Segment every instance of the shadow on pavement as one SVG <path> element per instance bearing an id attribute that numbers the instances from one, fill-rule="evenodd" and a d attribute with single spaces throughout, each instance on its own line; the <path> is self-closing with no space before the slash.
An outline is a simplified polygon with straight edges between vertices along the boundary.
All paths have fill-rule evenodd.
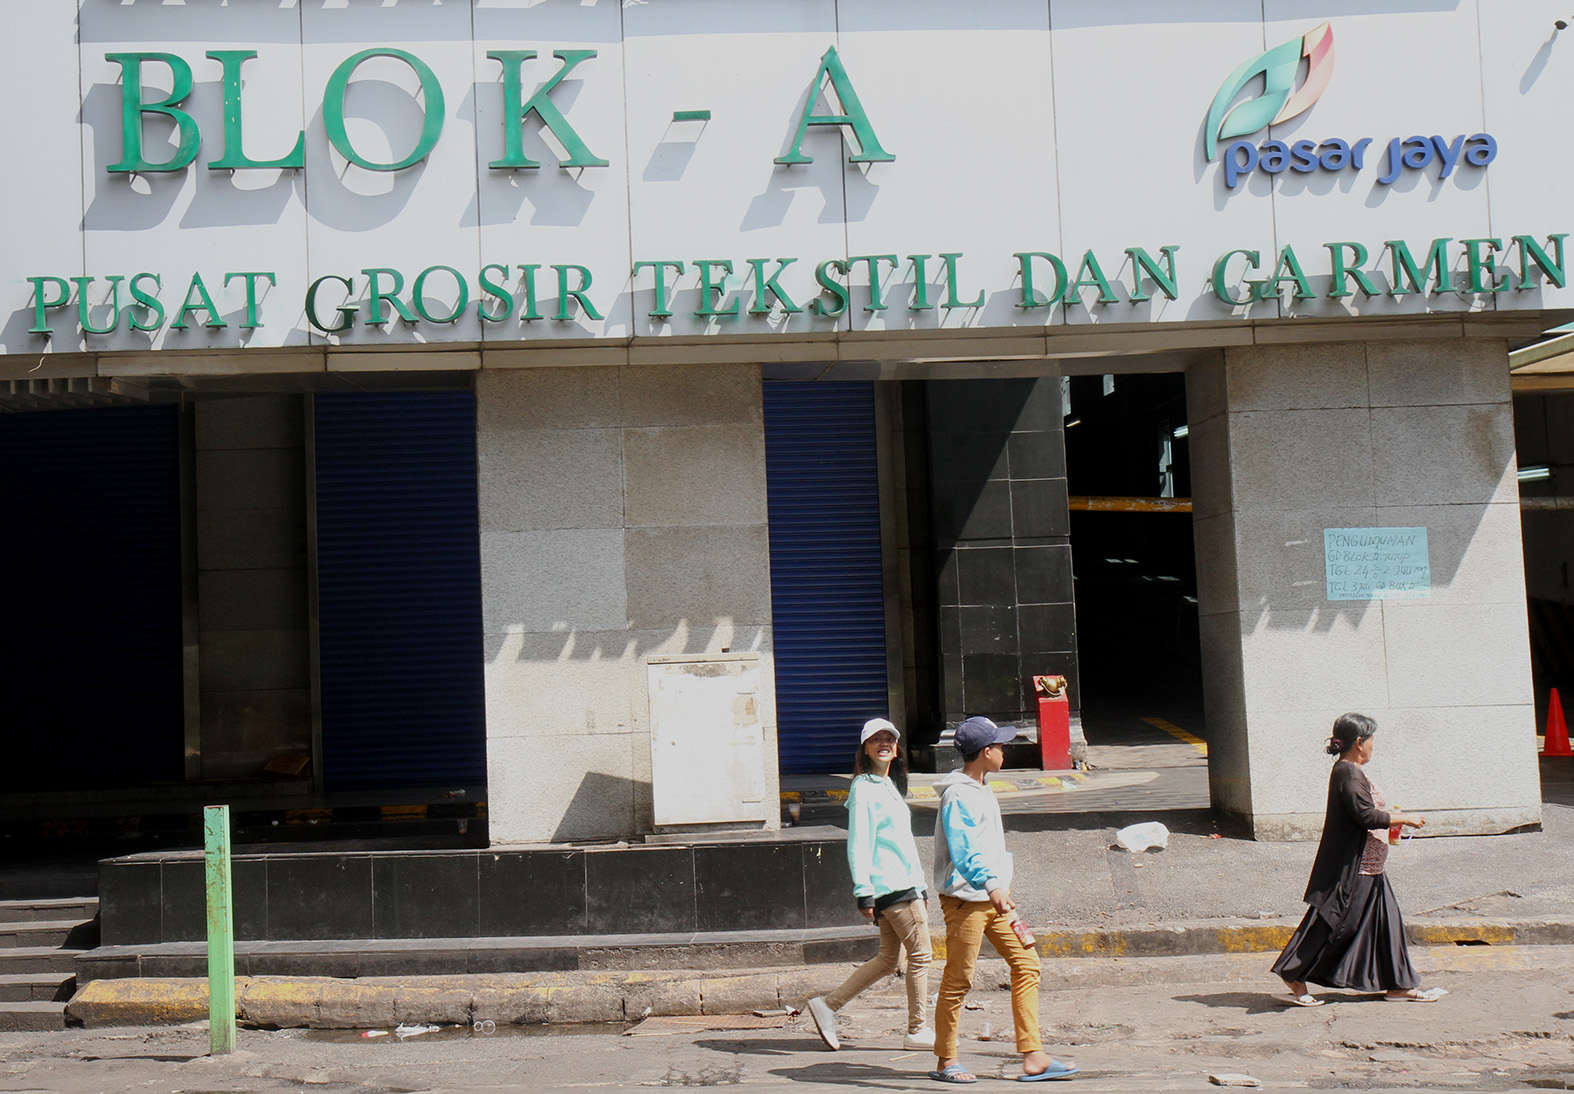
<path id="1" fill-rule="evenodd" d="M 878 1065 L 839 1061 L 794 1068 L 777 1068 L 770 1071 L 771 1075 L 794 1082 L 883 1089 L 890 1089 L 893 1083 L 908 1087 L 916 1080 L 926 1077 L 929 1065 L 916 1066 L 911 1070 L 898 1070 Z"/>
<path id="2" fill-rule="evenodd" d="M 1212 994 L 1175 996 L 1176 1001 L 1197 1003 L 1210 1008 L 1237 1011 L 1247 1015 L 1256 1015 L 1298 1009 L 1284 998 L 1260 992 L 1226 992 Z"/>
<path id="3" fill-rule="evenodd" d="M 694 1042 L 695 1046 L 731 1055 L 788 1056 L 803 1052 L 816 1051 L 828 1051 L 817 1037 L 811 1036 L 802 1039 L 786 1040 L 779 1038 L 771 1040 L 734 1039 L 719 1039 L 715 1038 L 699 1039 Z"/>

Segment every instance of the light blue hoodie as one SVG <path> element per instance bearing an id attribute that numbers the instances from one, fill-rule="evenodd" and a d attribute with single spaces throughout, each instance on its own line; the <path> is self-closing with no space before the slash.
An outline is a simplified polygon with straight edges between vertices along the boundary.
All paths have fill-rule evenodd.
<path id="1" fill-rule="evenodd" d="M 911 889 L 924 890 L 926 882 L 912 832 L 909 807 L 889 778 L 865 773 L 853 779 L 846 802 L 849 813 L 848 856 L 856 898 L 871 898 Z"/>
<path id="2" fill-rule="evenodd" d="M 994 792 L 961 771 L 953 771 L 934 785 L 941 797 L 934 842 L 934 869 L 937 892 L 966 901 L 988 901 L 990 889 L 1010 889 L 1013 873 L 1013 856 L 1005 848 L 1001 811 Z"/>

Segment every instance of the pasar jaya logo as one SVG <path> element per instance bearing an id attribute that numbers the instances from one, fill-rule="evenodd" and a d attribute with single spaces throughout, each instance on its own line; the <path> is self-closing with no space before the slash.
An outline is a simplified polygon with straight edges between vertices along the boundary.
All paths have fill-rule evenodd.
<path id="1" fill-rule="evenodd" d="M 1255 145 L 1251 140 L 1229 138 L 1250 137 L 1271 126 L 1291 120 L 1308 111 L 1328 87 L 1334 70 L 1335 50 L 1331 24 L 1326 23 L 1244 62 L 1226 78 L 1209 108 L 1203 141 L 1208 161 L 1220 155 L 1225 186 L 1232 189 L 1256 170 L 1273 176 L 1287 170 L 1300 174 L 1363 171 L 1373 138 L 1282 141 L 1270 139 Z M 1423 171 L 1434 163 L 1439 165 L 1438 179 L 1447 179 L 1460 164 L 1483 168 L 1497 157 L 1497 143 L 1489 134 L 1453 137 L 1416 135 L 1390 139 L 1378 185 L 1391 185 L 1407 171 Z M 1238 97 L 1260 79 L 1260 92 L 1237 103 Z"/>

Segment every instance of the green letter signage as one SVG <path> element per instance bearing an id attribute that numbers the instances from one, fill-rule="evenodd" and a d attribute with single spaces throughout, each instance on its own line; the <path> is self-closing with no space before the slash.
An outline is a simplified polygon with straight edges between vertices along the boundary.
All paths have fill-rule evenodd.
<path id="1" fill-rule="evenodd" d="M 893 270 L 899 265 L 898 255 L 893 254 L 873 255 L 853 256 L 848 259 L 849 266 L 862 263 L 867 267 L 870 295 L 870 300 L 863 310 L 870 312 L 884 311 L 888 306 L 885 302 L 879 265 L 883 263 L 889 264 Z"/>
<path id="2" fill-rule="evenodd" d="M 1464 291 L 1471 293 L 1497 293 L 1513 287 L 1513 275 L 1505 273 L 1500 281 L 1492 281 L 1496 268 L 1494 253 L 1503 249 L 1502 240 L 1493 238 L 1460 239 L 1466 253 L 1467 286 Z"/>
<path id="3" fill-rule="evenodd" d="M 1330 253 L 1332 270 L 1331 289 L 1327 296 L 1332 299 L 1339 299 L 1351 295 L 1347 283 L 1353 278 L 1363 295 L 1369 297 L 1379 295 L 1379 290 L 1368 274 L 1362 269 L 1368 260 L 1368 249 L 1356 241 L 1337 241 L 1324 244 Z M 1346 259 L 1347 250 L 1350 257 Z"/>
<path id="4" fill-rule="evenodd" d="M 201 311 L 206 312 L 207 318 L 201 325 L 208 328 L 223 328 L 227 326 L 216 306 L 200 274 L 194 272 L 182 306 L 178 311 L 175 322 L 171 324 L 171 329 L 184 330 L 188 328 L 186 317 L 190 312 Z"/>
<path id="5" fill-rule="evenodd" d="M 509 267 L 504 264 L 490 263 L 482 266 L 478 274 L 478 279 L 482 293 L 499 301 L 502 306 L 501 311 L 489 311 L 482 300 L 478 299 L 477 310 L 483 322 L 503 322 L 513 314 L 515 304 L 512 296 L 504 282 L 495 280 L 488 276 L 489 272 L 495 270 L 504 278 L 508 277 Z"/>
<path id="6" fill-rule="evenodd" d="M 925 254 L 915 254 L 907 256 L 912 266 L 914 282 L 913 294 L 907 310 L 915 312 L 933 310 L 934 306 L 929 296 L 930 287 L 927 271 L 927 260 L 932 256 Z"/>
<path id="7" fill-rule="evenodd" d="M 776 280 L 796 258 L 775 259 L 778 264 L 776 271 L 767 276 L 764 270 L 765 263 L 772 260 L 763 258 L 752 258 L 747 260 L 753 269 L 754 275 L 754 301 L 749 310 L 749 314 L 758 315 L 767 314 L 773 309 L 768 300 L 773 295 L 787 313 L 799 313 L 802 309 L 784 291 Z"/>
<path id="8" fill-rule="evenodd" d="M 425 158 L 437 144 L 444 122 L 445 100 L 437 77 L 425 63 L 407 51 L 391 48 L 375 48 L 361 51 L 343 61 L 329 78 L 324 90 L 323 113 L 325 129 L 334 148 L 350 162 L 368 170 L 379 171 L 397 171 L 411 166 Z M 415 147 L 405 159 L 390 163 L 379 163 L 361 156 L 352 146 L 345 125 L 344 107 L 349 79 L 361 63 L 373 57 L 390 57 L 406 62 L 417 75 L 424 99 L 424 125 Z"/>
<path id="9" fill-rule="evenodd" d="M 1099 289 L 1098 302 L 1108 304 L 1119 302 L 1118 298 L 1096 257 L 1091 249 L 1085 252 L 1075 280 L 1070 285 L 1065 295 L 1065 301 L 1068 306 L 1084 304 L 1081 298 L 1081 289 L 1088 287 L 1095 287 Z"/>
<path id="10" fill-rule="evenodd" d="M 847 262 L 839 259 L 831 259 L 821 262 L 816 268 L 816 281 L 822 288 L 821 295 L 812 301 L 810 307 L 814 313 L 822 316 L 837 317 L 845 313 L 850 303 L 850 292 L 847 286 L 832 276 L 832 270 L 844 277 L 848 274 L 849 266 Z M 828 292 L 834 303 L 827 304 L 824 297 Z"/>
<path id="11" fill-rule="evenodd" d="M 1057 255 L 1047 252 L 1016 252 L 1014 256 L 1019 260 L 1022 298 L 1016 306 L 1025 309 L 1047 307 L 1059 301 L 1065 292 L 1067 280 L 1067 271 L 1063 262 Z M 1048 298 L 1042 297 L 1035 288 L 1032 261 L 1035 257 L 1046 260 L 1055 274 L 1055 290 Z"/>
<path id="12" fill-rule="evenodd" d="M 1255 250 L 1233 249 L 1219 256 L 1213 266 L 1210 281 L 1215 296 L 1224 303 L 1239 306 L 1248 305 L 1262 298 L 1260 292 L 1261 284 L 1248 281 L 1244 282 L 1250 287 L 1245 297 L 1238 298 L 1231 295 L 1226 284 L 1227 268 L 1231 259 L 1236 256 L 1244 257 L 1248 264 L 1246 272 L 1253 272 L 1259 268 L 1260 252 Z"/>
<path id="13" fill-rule="evenodd" d="M 1448 237 L 1432 240 L 1425 267 L 1419 267 L 1406 243 L 1400 240 L 1385 241 L 1385 245 L 1390 251 L 1393 267 L 1392 286 L 1387 293 L 1391 296 L 1401 295 L 1404 291 L 1426 293 L 1428 281 L 1435 278 L 1434 291 L 1452 291 L 1453 287 L 1447 254 Z M 1408 278 L 1410 289 L 1403 288 L 1401 276 Z"/>
<path id="14" fill-rule="evenodd" d="M 1528 235 L 1514 236 L 1512 242 L 1520 247 L 1520 289 L 1528 288 L 1530 284 L 1529 263 L 1534 262 L 1545 278 L 1559 288 L 1565 287 L 1566 277 L 1564 258 L 1564 242 L 1569 233 L 1560 233 L 1547 236 L 1548 244 L 1555 253 L 1555 258 L 1550 256 Z"/>
<path id="15" fill-rule="evenodd" d="M 575 302 L 588 318 L 594 321 L 602 321 L 604 317 L 598 312 L 585 294 L 592 282 L 591 270 L 582 265 L 567 263 L 552 266 L 558 273 L 559 307 L 554 319 L 561 321 L 568 321 L 572 319 L 571 302 Z M 579 288 L 569 288 L 569 271 L 575 271 L 579 276 Z"/>
<path id="16" fill-rule="evenodd" d="M 947 310 L 958 308 L 979 308 L 985 304 L 985 294 L 982 289 L 973 300 L 963 301 L 958 294 L 958 277 L 957 262 L 962 256 L 961 252 L 941 253 L 946 268 L 947 290 L 946 301 L 940 306 Z"/>
<path id="17" fill-rule="evenodd" d="M 309 287 L 305 299 L 305 314 L 311 325 L 326 333 L 339 333 L 349 328 L 358 310 L 358 306 L 342 304 L 336 307 L 340 317 L 339 322 L 332 326 L 325 325 L 319 315 L 317 308 L 317 295 L 324 282 L 334 281 L 343 285 L 348 294 L 354 289 L 351 280 L 338 275 L 326 275 L 313 281 Z"/>
<path id="18" fill-rule="evenodd" d="M 730 260 L 718 259 L 695 259 L 694 265 L 700 276 L 701 307 L 693 313 L 702 318 L 739 315 L 740 300 L 734 299 L 728 308 L 717 307 L 727 294 L 726 275 L 719 282 L 713 272 L 713 267 L 727 275 L 733 274 L 733 265 Z"/>
<path id="19" fill-rule="evenodd" d="M 121 160 L 105 169 L 110 173 L 170 172 L 182 169 L 193 161 L 200 147 L 201 140 L 198 126 L 189 113 L 175 108 L 191 93 L 193 83 L 191 67 L 177 55 L 166 53 L 107 53 L 105 59 L 120 64 L 122 71 L 122 125 L 123 147 Z M 179 138 L 178 147 L 169 161 L 154 164 L 143 157 L 142 116 L 148 113 L 163 114 L 174 122 Z M 166 64 L 172 73 L 172 90 L 168 96 L 156 102 L 144 102 L 141 67 L 146 60 Z"/>
<path id="20" fill-rule="evenodd" d="M 383 302 L 388 303 L 406 325 L 415 325 L 418 319 L 407 306 L 399 299 L 398 294 L 404 290 L 404 275 L 395 268 L 366 268 L 361 271 L 368 279 L 367 315 L 362 324 L 369 326 L 381 326 L 390 320 L 383 308 Z M 392 286 L 385 290 L 381 287 L 382 275 L 387 275 Z"/>
<path id="21" fill-rule="evenodd" d="M 1259 298 L 1265 300 L 1281 294 L 1281 285 L 1286 282 L 1292 282 L 1295 288 L 1291 298 L 1299 300 L 1310 299 L 1316 295 L 1293 247 L 1287 244 L 1282 249 L 1271 277 L 1262 282 L 1258 291 Z"/>
<path id="22" fill-rule="evenodd" d="M 129 290 L 136 304 L 144 309 L 146 322 L 140 322 L 134 312 L 130 314 L 130 329 L 138 331 L 150 331 L 158 329 L 163 323 L 166 317 L 166 311 L 156 294 L 161 287 L 161 277 L 151 272 L 140 272 L 132 277 L 128 284 Z M 155 287 L 153 293 L 149 293 L 141 288 L 140 283 L 149 278 Z"/>
<path id="23" fill-rule="evenodd" d="M 29 333 L 38 334 L 53 334 L 53 328 L 46 320 L 45 311 L 61 307 L 69 303 L 71 286 L 64 278 L 48 275 L 26 278 L 33 286 L 34 315 L 35 319 L 34 327 L 29 328 Z M 47 299 L 45 293 L 45 285 L 52 285 L 57 289 L 56 299 Z"/>
<path id="24" fill-rule="evenodd" d="M 1170 245 L 1159 248 L 1164 257 L 1164 267 L 1160 266 L 1152 256 L 1142 248 L 1127 248 L 1125 252 L 1132 261 L 1133 288 L 1130 300 L 1134 303 L 1146 302 L 1152 296 L 1144 287 L 1143 274 L 1147 275 L 1170 301 L 1178 299 L 1178 285 L 1174 253 L 1179 249 L 1178 245 Z"/>
<path id="25" fill-rule="evenodd" d="M 810 125 L 851 126 L 853 139 L 858 146 L 858 153 L 848 159 L 853 163 L 894 161 L 895 156 L 885 151 L 880 144 L 833 45 L 824 54 L 811 86 L 792 147 L 786 155 L 775 158 L 775 163 L 788 165 L 812 163 L 812 158 L 802 152 L 801 145 Z M 828 80 L 841 105 L 844 114 L 814 114 L 815 103 L 821 93 L 824 80 Z"/>
<path id="26" fill-rule="evenodd" d="M 230 272 L 225 274 L 223 283 L 226 288 L 233 279 L 242 278 L 245 284 L 246 298 L 246 319 L 239 326 L 243 329 L 253 329 L 259 326 L 258 311 L 259 302 L 257 288 L 258 279 L 266 279 L 270 287 L 276 285 L 276 275 L 271 272 Z"/>
<path id="27" fill-rule="evenodd" d="M 670 268 L 680 277 L 685 271 L 685 264 L 678 260 L 653 260 L 651 261 L 636 261 L 633 266 L 633 273 L 636 278 L 642 269 L 651 268 L 654 272 L 654 307 L 647 313 L 650 318 L 669 318 L 672 314 L 668 294 L 668 284 L 664 272 Z"/>
<path id="28" fill-rule="evenodd" d="M 422 270 L 416 277 L 411 287 L 412 305 L 421 318 L 429 322 L 444 324 L 456 322 L 469 304 L 469 286 L 463 275 L 455 267 L 444 265 L 436 265 Z M 435 315 L 427 310 L 424 290 L 427 277 L 438 270 L 447 274 L 455 281 L 457 296 L 450 312 L 446 315 Z"/>
<path id="29" fill-rule="evenodd" d="M 118 327 L 120 315 L 120 301 L 119 286 L 124 279 L 124 275 L 111 275 L 106 278 L 110 285 L 110 292 L 106 302 L 111 306 L 111 317 L 108 325 L 104 327 L 95 327 L 90 321 L 88 287 L 96 278 L 90 276 L 72 277 L 71 281 L 77 286 L 78 314 L 79 326 L 84 333 L 100 335 L 112 333 Z"/>
<path id="30" fill-rule="evenodd" d="M 300 168 L 304 166 L 304 132 L 300 133 L 292 151 L 282 158 L 266 161 L 252 160 L 243 152 L 241 105 L 241 68 L 244 62 L 257 56 L 256 50 L 209 50 L 205 56 L 219 61 L 223 67 L 224 107 L 224 155 L 208 164 L 209 170 L 248 168 Z"/>
<path id="31" fill-rule="evenodd" d="M 552 55 L 564 63 L 557 73 L 537 90 L 528 101 L 523 101 L 522 64 L 538 56 L 534 50 L 489 50 L 487 56 L 500 62 L 504 72 L 505 152 L 504 157 L 489 164 L 490 168 L 537 168 L 541 164 L 526 157 L 523 148 L 523 129 L 525 120 L 534 112 L 569 154 L 562 167 L 608 166 L 608 161 L 594 155 L 549 96 L 567 75 L 584 60 L 597 56 L 596 50 L 556 50 Z"/>

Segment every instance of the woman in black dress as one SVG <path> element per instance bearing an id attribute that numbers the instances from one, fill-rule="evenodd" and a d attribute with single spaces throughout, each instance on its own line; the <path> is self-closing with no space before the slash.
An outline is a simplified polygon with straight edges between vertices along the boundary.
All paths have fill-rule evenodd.
<path id="1" fill-rule="evenodd" d="M 1316 1006 L 1326 1002 L 1308 994 L 1307 982 L 1360 991 L 1383 991 L 1385 1000 L 1397 1002 L 1434 1002 L 1445 993 L 1443 989 L 1420 990 L 1420 980 L 1408 957 L 1403 923 L 1397 901 L 1384 873 L 1388 844 L 1385 831 L 1395 826 L 1423 827 L 1426 817 L 1391 809 L 1362 769 L 1372 756 L 1375 722 L 1365 715 L 1350 713 L 1337 718 L 1326 751 L 1338 757 L 1331 773 L 1324 828 L 1304 899 L 1311 906 L 1272 970 L 1284 980 L 1295 1005 Z"/>

